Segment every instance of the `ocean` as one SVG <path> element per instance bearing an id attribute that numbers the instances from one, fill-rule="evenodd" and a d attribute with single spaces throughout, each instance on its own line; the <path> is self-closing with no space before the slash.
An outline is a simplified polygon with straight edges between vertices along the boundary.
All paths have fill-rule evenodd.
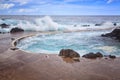
<path id="1" fill-rule="evenodd" d="M 27 16 L 24 15 L 22 16 L 15 15 L 17 16 L 9 15 L 1 15 L 0 18 L 0 24 L 5 23 L 9 25 L 10 25 L 9 30 L 8 28 L 6 29 L 0 28 L 0 32 L 8 32 L 14 27 L 19 27 L 25 30 L 26 31 L 55 31 L 70 30 L 70 31 L 75 30 L 83 30 L 93 28 L 93 29 L 102 28 L 102 29 L 107 28 L 113 27 L 113 23 L 117 23 L 118 27 L 120 24 L 120 16 L 33 16 L 35 15 Z M 100 26 L 95 26 L 95 24 L 97 24 Z"/>
<path id="2" fill-rule="evenodd" d="M 6 23 L 5 24 L 9 25 L 9 28 L 1 28 L 0 26 L 0 30 L 1 34 L 3 32 L 5 33 L 10 32 L 11 29 L 15 27 L 18 27 L 30 32 L 30 31 L 47 32 L 53 32 L 55 31 L 60 33 L 52 34 L 38 34 L 35 36 L 29 37 L 22 40 L 17 44 L 17 47 L 23 50 L 28 51 L 35 53 L 41 53 L 58 54 L 61 49 L 72 49 L 76 51 L 81 55 L 83 55 L 90 52 L 100 52 L 106 55 L 111 54 L 113 54 L 117 56 L 120 56 L 120 43 L 117 41 L 111 38 L 101 37 L 101 34 L 104 34 L 110 32 L 117 27 L 119 27 L 120 25 L 120 16 L 41 16 L 27 15 L 29 16 L 24 15 L 20 16 L 16 15 L 17 16 L 7 15 L 4 16 L 0 16 L 0 24 Z M 66 33 L 63 32 L 68 32 Z"/>

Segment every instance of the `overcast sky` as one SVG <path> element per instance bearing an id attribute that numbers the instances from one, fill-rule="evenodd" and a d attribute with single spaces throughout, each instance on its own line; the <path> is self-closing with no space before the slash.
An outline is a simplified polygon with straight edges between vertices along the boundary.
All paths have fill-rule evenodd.
<path id="1" fill-rule="evenodd" d="M 0 0 L 0 15 L 120 15 L 120 0 Z"/>

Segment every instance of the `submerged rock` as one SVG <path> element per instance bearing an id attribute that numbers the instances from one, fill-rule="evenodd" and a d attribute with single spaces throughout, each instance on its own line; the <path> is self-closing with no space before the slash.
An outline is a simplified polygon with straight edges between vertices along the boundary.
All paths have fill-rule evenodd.
<path id="1" fill-rule="evenodd" d="M 24 32 L 24 30 L 20 28 L 16 27 L 17 28 L 12 28 L 10 32 L 11 33 L 22 32 Z"/>
<path id="2" fill-rule="evenodd" d="M 1 28 L 9 28 L 10 25 L 8 25 L 4 23 L 2 24 L 0 24 Z"/>
<path id="3" fill-rule="evenodd" d="M 59 56 L 74 58 L 75 57 L 80 57 L 79 53 L 78 53 L 75 51 L 71 49 L 62 49 L 61 51 L 60 49 Z"/>
<path id="4" fill-rule="evenodd" d="M 95 53 L 91 52 L 82 56 L 83 57 L 91 59 L 94 59 L 100 57 L 98 58 L 103 57 L 102 53 L 99 52 Z"/>
<path id="5" fill-rule="evenodd" d="M 95 24 L 95 26 L 101 26 L 103 24 Z"/>

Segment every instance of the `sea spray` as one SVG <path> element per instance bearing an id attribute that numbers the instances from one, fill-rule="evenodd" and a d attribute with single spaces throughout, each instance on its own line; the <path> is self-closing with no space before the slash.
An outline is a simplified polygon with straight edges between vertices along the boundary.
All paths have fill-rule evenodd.
<path id="1" fill-rule="evenodd" d="M 84 23 L 80 22 L 76 22 L 79 24 L 74 23 L 73 24 L 71 20 L 71 24 L 66 24 L 68 23 L 61 24 L 57 22 L 55 22 L 50 16 L 46 16 L 41 18 L 36 18 L 32 20 L 25 20 L 11 19 L 13 18 L 9 19 L 0 19 L 0 24 L 5 23 L 11 26 L 8 27 L 10 28 L 3 28 L 5 29 L 0 28 L 0 32 L 10 32 L 11 29 L 15 27 L 19 27 L 25 30 L 26 31 L 82 31 L 80 30 L 85 31 L 100 30 L 100 29 L 104 30 L 105 29 L 111 28 L 111 29 L 115 27 L 112 22 L 108 22 L 108 21 L 101 23 L 101 25 L 99 26 L 95 26 L 95 23 L 91 23 L 83 22 Z M 88 26 L 85 25 L 90 25 Z"/>

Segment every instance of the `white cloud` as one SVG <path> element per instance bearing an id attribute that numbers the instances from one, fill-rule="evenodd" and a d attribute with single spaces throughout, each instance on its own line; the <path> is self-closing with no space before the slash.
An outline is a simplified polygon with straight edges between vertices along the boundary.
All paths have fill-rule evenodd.
<path id="1" fill-rule="evenodd" d="M 9 0 L 12 2 L 17 2 L 21 4 L 19 5 L 23 5 L 26 4 L 32 0 Z"/>
<path id="2" fill-rule="evenodd" d="M 26 13 L 36 11 L 39 9 L 37 8 L 33 8 L 35 9 L 20 9 L 15 12 L 25 13 L 24 12 Z"/>
<path id="3" fill-rule="evenodd" d="M 107 3 L 110 3 L 114 1 L 115 0 L 108 0 Z"/>
<path id="4" fill-rule="evenodd" d="M 12 3 L 8 4 L 7 3 L 5 4 L 0 4 L 0 9 L 8 9 L 16 5 Z"/>

